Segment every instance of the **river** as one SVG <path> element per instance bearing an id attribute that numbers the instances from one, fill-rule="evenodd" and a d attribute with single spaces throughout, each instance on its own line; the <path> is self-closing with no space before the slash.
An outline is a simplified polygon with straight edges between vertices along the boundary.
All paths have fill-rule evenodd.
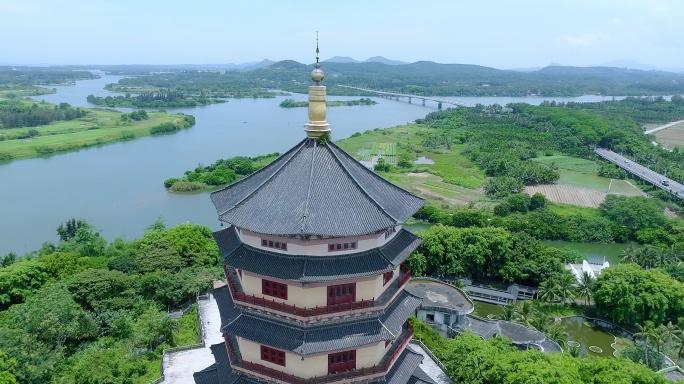
<path id="1" fill-rule="evenodd" d="M 227 103 L 191 108 L 167 109 L 170 113 L 181 112 L 196 116 L 196 126 L 171 135 L 149 137 L 36 159 L 14 161 L 0 165 L 0 178 L 3 182 L 0 195 L 0 256 L 12 251 L 20 255 L 38 249 L 43 242 L 58 242 L 56 227 L 70 218 L 82 218 L 101 231 L 102 235 L 109 241 L 121 236 L 131 240 L 141 235 L 145 228 L 161 216 L 169 226 L 188 221 L 219 229 L 217 215 L 207 193 L 185 194 L 171 194 L 162 186 L 165 179 L 182 175 L 199 164 L 208 165 L 219 159 L 241 155 L 255 156 L 273 152 L 284 152 L 305 137 L 303 126 L 307 121 L 307 111 L 303 108 L 281 108 L 277 105 L 285 98 L 306 101 L 306 94 L 268 99 L 230 99 Z M 379 98 L 373 98 L 379 104 L 372 106 L 337 107 L 328 109 L 328 121 L 331 125 L 333 140 L 343 139 L 357 132 L 406 124 L 436 110 L 436 105 L 423 106 Z M 118 81 L 121 76 L 104 76 L 100 79 L 77 81 L 75 86 L 56 86 L 57 94 L 36 96 L 35 99 L 53 103 L 66 102 L 74 106 L 95 107 L 86 101 L 87 95 L 107 96 L 110 92 L 103 90 L 104 85 Z M 520 98 L 462 98 L 465 102 L 489 104 L 496 102 L 503 104 L 514 101 L 538 104 L 544 99 Z M 554 98 L 558 101 L 594 101 L 611 99 L 610 97 L 587 96 L 580 98 Z M 354 97 L 329 97 L 330 100 L 359 99 Z"/>

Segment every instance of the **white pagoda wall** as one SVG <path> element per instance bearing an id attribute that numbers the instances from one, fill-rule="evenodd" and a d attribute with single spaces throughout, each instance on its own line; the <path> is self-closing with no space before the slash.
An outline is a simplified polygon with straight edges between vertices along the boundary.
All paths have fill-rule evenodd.
<path id="1" fill-rule="evenodd" d="M 324 376 L 328 374 L 328 353 L 323 354 L 307 356 L 302 360 L 301 356 L 290 352 L 285 352 L 286 367 L 261 360 L 261 345 L 243 338 L 238 338 L 238 342 L 243 361 L 255 363 L 303 378 L 310 378 L 316 376 Z M 356 369 L 371 367 L 378 364 L 386 352 L 384 341 L 367 346 L 361 347 L 356 349 Z"/>
<path id="2" fill-rule="evenodd" d="M 331 256 L 349 254 L 355 253 L 372 249 L 382 246 L 392 239 L 401 230 L 402 226 L 396 226 L 396 232 L 387 238 L 385 238 L 385 232 L 360 236 L 340 238 L 316 239 L 306 241 L 302 241 L 297 239 L 261 234 L 241 229 L 239 232 L 242 242 L 253 247 L 284 254 L 316 256 Z M 357 249 L 328 252 L 328 244 L 335 243 L 350 243 L 357 242 Z M 262 239 L 277 241 L 287 243 L 287 251 L 272 248 L 264 247 L 260 244 Z"/>
<path id="3" fill-rule="evenodd" d="M 241 281 L 242 287 L 246 294 L 263 298 L 304 308 L 312 308 L 318 306 L 327 306 L 327 286 L 330 285 L 342 284 L 356 282 L 356 301 L 377 299 L 391 284 L 396 284 L 400 271 L 400 266 L 394 270 L 394 275 L 391 281 L 383 286 L 383 276 L 379 275 L 360 278 L 322 283 L 310 284 L 304 287 L 299 283 L 294 284 L 285 280 L 274 279 L 269 277 L 263 277 L 264 278 L 273 281 L 288 284 L 288 300 L 284 300 L 279 298 L 262 294 L 262 277 L 243 270 Z"/>

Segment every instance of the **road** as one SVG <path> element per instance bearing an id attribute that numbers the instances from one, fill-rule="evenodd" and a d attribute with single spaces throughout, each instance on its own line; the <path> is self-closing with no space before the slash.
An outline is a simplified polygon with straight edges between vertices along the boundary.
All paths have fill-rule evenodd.
<path id="1" fill-rule="evenodd" d="M 673 180 L 633 161 L 619 154 L 603 148 L 597 147 L 594 150 L 600 157 L 615 164 L 626 171 L 650 183 L 659 188 L 671 193 L 680 199 L 684 199 L 684 185 Z"/>

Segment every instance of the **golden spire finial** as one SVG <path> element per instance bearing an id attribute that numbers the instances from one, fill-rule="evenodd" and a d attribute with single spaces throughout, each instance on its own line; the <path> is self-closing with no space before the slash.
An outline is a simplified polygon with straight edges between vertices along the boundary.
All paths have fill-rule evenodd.
<path id="1" fill-rule="evenodd" d="M 317 32 L 316 62 L 314 65 L 314 69 L 311 74 L 312 79 L 317 84 L 309 87 L 309 103 L 308 114 L 309 120 L 305 127 L 308 137 L 313 138 L 318 138 L 330 132 L 329 125 L 326 120 L 326 87 L 319 84 L 324 78 L 324 74 L 320 67 L 319 58 L 318 35 L 318 30 Z"/>

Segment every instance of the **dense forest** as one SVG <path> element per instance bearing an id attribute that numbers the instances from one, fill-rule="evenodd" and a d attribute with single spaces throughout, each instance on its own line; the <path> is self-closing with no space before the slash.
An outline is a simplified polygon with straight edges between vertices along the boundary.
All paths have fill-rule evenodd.
<path id="1" fill-rule="evenodd" d="M 35 103 L 24 103 L 17 99 L 10 98 L 8 99 L 0 99 L 0 129 L 5 128 L 34 127 L 50 124 L 55 121 L 61 121 L 77 119 L 86 115 L 86 110 L 79 108 L 73 108 L 67 103 L 63 103 L 53 106 L 48 104 L 42 105 Z M 1 141 L 4 136 L 0 136 Z"/>
<path id="2" fill-rule="evenodd" d="M 144 92 L 134 96 L 128 93 L 123 96 L 116 96 L 98 97 L 91 95 L 87 95 L 87 101 L 99 106 L 114 107 L 147 108 L 161 108 L 166 107 L 171 108 L 199 106 L 226 102 L 225 100 L 209 98 L 202 94 L 196 97 L 190 97 L 181 92 L 168 89 L 157 92 Z"/>
<path id="3" fill-rule="evenodd" d="M 325 105 L 329 107 L 344 106 L 374 105 L 378 103 L 368 98 L 362 98 L 357 100 L 343 100 L 327 101 Z M 284 99 L 279 105 L 280 107 L 285 108 L 308 107 L 309 102 L 305 101 L 296 101 L 293 99 Z"/>
<path id="4" fill-rule="evenodd" d="M 0 66 L 0 89 L 22 89 L 36 85 L 55 85 L 72 83 L 77 80 L 98 78 L 98 76 L 88 71 L 82 70 L 75 70 L 52 67 L 29 67 L 17 66 L 19 67 Z"/>
<path id="5" fill-rule="evenodd" d="M 141 238 L 130 241 L 117 239 L 108 245 L 97 230 L 84 221 L 72 219 L 58 227 L 59 243 L 46 242 L 41 249 L 20 258 L 10 253 L 0 260 L 0 383 L 14 383 L 2 380 L 7 372 L 16 378 L 16 382 L 24 384 L 53 383 L 135 383 L 148 382 L 158 376 L 162 348 L 197 343 L 197 329 L 183 329 L 181 322 L 170 318 L 166 311 L 179 306 L 210 288 L 210 282 L 221 276 L 217 247 L 208 228 L 188 223 L 166 229 L 162 220 L 152 224 Z"/>
<path id="6" fill-rule="evenodd" d="M 537 157 L 557 153 L 594 160 L 592 148 L 596 145 L 626 154 L 650 166 L 656 166 L 660 169 L 667 168 L 669 177 L 678 180 L 684 180 L 684 153 L 677 148 L 671 151 L 652 144 L 653 136 L 644 135 L 642 124 L 684 119 L 684 104 L 682 97 L 674 95 L 672 102 L 661 98 L 637 98 L 629 97 L 623 100 L 597 103 L 547 103 L 537 106 L 521 103 L 511 104 L 506 107 L 495 105 L 486 107 L 481 105 L 431 113 L 417 122 L 436 129 L 425 136 L 423 145 L 430 149 L 449 148 L 456 143 L 465 145 L 464 153 L 490 177 L 484 189 L 489 195 L 504 199 L 508 194 L 520 192 L 525 185 L 543 184 L 555 181 L 559 177 L 554 166 L 532 161 Z M 618 173 L 613 165 L 605 165 L 605 172 Z M 662 198 L 668 199 L 667 192 L 654 192 Z"/>
<path id="7" fill-rule="evenodd" d="M 617 68 L 597 67 L 584 68 L 576 67 L 550 66 L 533 72 L 520 72 L 463 64 L 439 64 L 431 62 L 419 62 L 403 65 L 388 65 L 380 63 L 330 63 L 324 65 L 329 95 L 366 95 L 361 91 L 333 86 L 337 84 L 408 94 L 435 96 L 575 96 L 590 94 L 628 96 L 684 94 L 684 75 L 659 71 L 643 71 Z M 311 66 L 288 60 L 261 68 L 244 72 L 230 71 L 212 72 L 193 70 L 178 70 L 138 77 L 121 79 L 118 84 L 109 85 L 107 89 L 126 92 L 139 87 L 171 88 L 196 95 L 203 91 L 212 96 L 231 97 L 273 97 L 269 90 L 282 90 L 306 94 L 310 79 Z"/>

